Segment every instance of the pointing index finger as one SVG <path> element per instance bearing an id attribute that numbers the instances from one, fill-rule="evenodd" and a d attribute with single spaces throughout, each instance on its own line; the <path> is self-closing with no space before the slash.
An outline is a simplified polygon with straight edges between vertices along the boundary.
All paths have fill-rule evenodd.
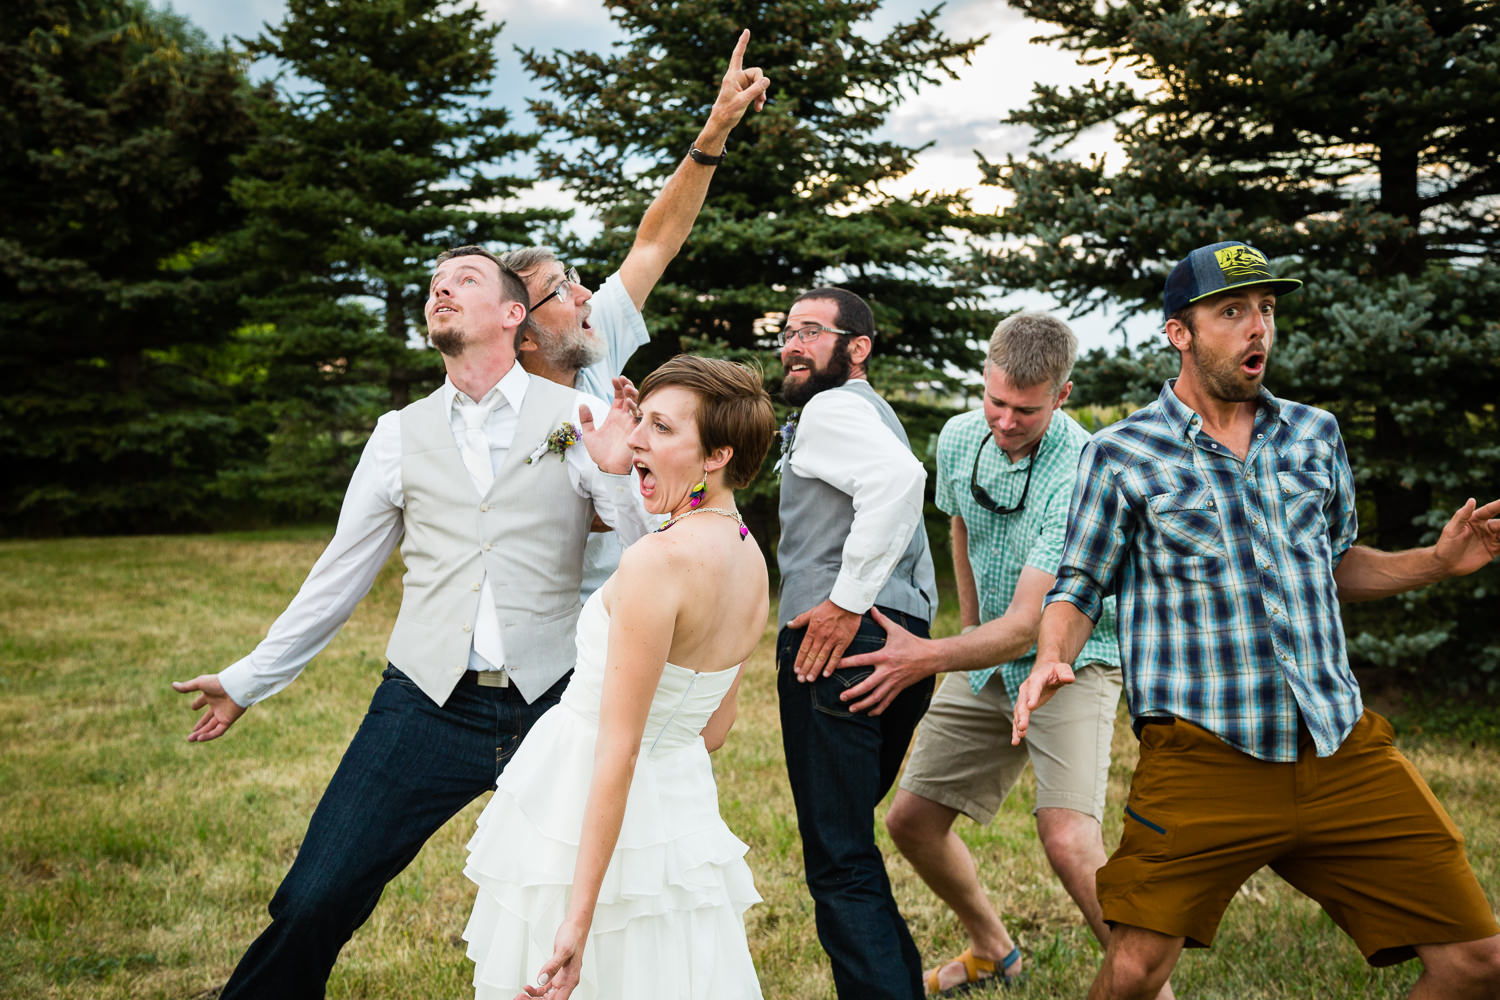
<path id="1" fill-rule="evenodd" d="M 748 29 L 744 29 L 739 36 L 730 60 L 728 72 L 732 74 L 737 74 L 742 70 L 743 62 L 743 56 L 746 50 L 750 33 Z"/>

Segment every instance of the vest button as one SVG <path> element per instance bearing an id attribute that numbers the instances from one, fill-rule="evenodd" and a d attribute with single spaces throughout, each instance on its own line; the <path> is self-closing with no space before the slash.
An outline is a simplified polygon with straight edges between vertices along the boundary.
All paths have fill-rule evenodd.
<path id="1" fill-rule="evenodd" d="M 479 592 L 482 586 L 480 583 L 475 583 L 472 587 L 473 592 Z"/>
<path id="2" fill-rule="evenodd" d="M 490 509 L 490 505 L 486 503 L 480 506 L 480 512 L 488 512 Z"/>
<path id="3" fill-rule="evenodd" d="M 471 625 L 465 623 L 462 627 L 463 632 L 467 633 L 471 631 Z"/>
<path id="4" fill-rule="evenodd" d="M 483 546 L 483 551 L 491 551 L 492 547 L 491 543 L 486 542 Z"/>

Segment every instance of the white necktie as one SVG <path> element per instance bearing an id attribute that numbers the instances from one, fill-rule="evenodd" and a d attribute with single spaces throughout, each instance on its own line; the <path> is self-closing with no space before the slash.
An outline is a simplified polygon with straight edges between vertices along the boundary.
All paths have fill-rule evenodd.
<path id="1" fill-rule="evenodd" d="M 460 444 L 461 455 L 477 490 L 482 495 L 488 492 L 494 478 L 489 442 L 484 429 L 485 424 L 490 415 L 505 399 L 501 392 L 492 392 L 487 402 L 471 404 L 459 403 L 460 415 L 465 423 L 465 431 Z"/>
<path id="2" fill-rule="evenodd" d="M 490 415 L 506 398 L 497 391 L 492 393 L 487 403 L 467 405 L 460 403 L 460 414 L 464 420 L 465 430 L 460 446 L 461 457 L 481 498 L 487 494 L 494 480 L 494 475 L 489 442 L 484 429 L 485 423 Z M 483 580 L 473 634 L 473 650 L 492 666 L 499 667 L 504 665 L 503 645 L 496 616 L 492 592 L 487 573 Z"/>

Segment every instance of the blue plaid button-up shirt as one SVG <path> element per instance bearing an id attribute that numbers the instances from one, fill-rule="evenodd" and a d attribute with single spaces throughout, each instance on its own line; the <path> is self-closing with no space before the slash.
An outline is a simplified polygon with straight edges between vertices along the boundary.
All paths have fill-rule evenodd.
<path id="1" fill-rule="evenodd" d="M 1170 380 L 1154 403 L 1098 433 L 1083 450 L 1057 582 L 1046 601 L 1069 601 L 1097 622 L 1104 596 L 1116 592 L 1126 695 L 1132 717 L 1171 716 L 1197 723 L 1241 751 L 1270 762 L 1296 760 L 1299 711 L 1321 757 L 1334 754 L 1363 712 L 1360 692 L 1348 664 L 1333 571 L 1357 536 L 1353 482 L 1342 439 L 1332 414 L 1261 392 L 1250 446 L 1244 462 L 1202 430 L 1202 419 L 1176 397 Z"/>

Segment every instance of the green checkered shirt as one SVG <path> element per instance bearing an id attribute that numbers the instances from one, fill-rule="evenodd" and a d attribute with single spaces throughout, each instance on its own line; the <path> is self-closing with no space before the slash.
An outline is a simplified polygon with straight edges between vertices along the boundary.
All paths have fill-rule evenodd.
<path id="1" fill-rule="evenodd" d="M 1058 570 L 1079 455 L 1091 435 L 1063 411 L 1056 411 L 1035 455 L 1013 464 L 994 442 L 981 409 L 951 418 L 940 433 L 937 456 L 936 505 L 946 513 L 963 517 L 968 535 L 968 556 L 978 592 L 981 623 L 1003 616 L 1009 605 L 1022 569 L 1030 565 L 1054 577 Z M 1100 619 L 1076 663 L 1120 664 L 1113 597 L 1106 599 Z M 1001 665 L 969 672 L 969 681 L 976 694 L 998 669 L 1012 700 L 1035 664 L 1035 647 L 1022 656 Z M 1037 462 L 1023 511 L 1000 516 L 980 506 L 971 496 L 970 477 L 981 442 L 985 446 L 978 468 L 978 483 L 1000 507 L 1009 507 L 1019 502 L 1031 462 Z"/>

